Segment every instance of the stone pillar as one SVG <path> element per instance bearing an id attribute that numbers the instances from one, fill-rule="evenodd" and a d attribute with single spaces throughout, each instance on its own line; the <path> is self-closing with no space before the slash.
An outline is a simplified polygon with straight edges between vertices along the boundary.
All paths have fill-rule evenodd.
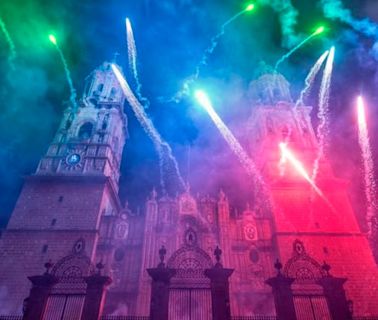
<path id="1" fill-rule="evenodd" d="M 85 277 L 85 281 L 87 285 L 86 294 L 82 313 L 81 320 L 97 320 L 101 317 L 105 299 L 106 293 L 106 287 L 112 283 L 112 279 L 110 277 L 101 275 L 101 270 L 104 266 L 101 262 L 96 265 L 98 273 L 91 276 Z"/>
<path id="2" fill-rule="evenodd" d="M 217 245 L 214 254 L 217 261 L 213 268 L 205 270 L 205 276 L 209 278 L 211 282 L 212 311 L 212 320 L 230 320 L 231 318 L 230 304 L 229 289 L 229 278 L 232 274 L 234 270 L 232 269 L 223 268 L 222 264 L 220 262 L 220 256 L 222 252 Z"/>
<path id="3" fill-rule="evenodd" d="M 159 251 L 160 258 L 160 262 L 157 268 L 146 269 L 148 273 L 152 279 L 152 283 L 150 305 L 150 320 L 168 320 L 169 294 L 169 290 L 170 282 L 171 278 L 175 275 L 176 271 L 165 266 L 164 259 L 166 252 L 164 245 Z"/>
<path id="4" fill-rule="evenodd" d="M 345 278 L 340 278 L 334 277 L 329 274 L 330 266 L 324 262 L 322 268 L 326 271 L 327 275 L 317 281 L 322 286 L 324 294 L 326 298 L 329 310 L 333 320 L 352 320 L 352 312 L 350 309 L 350 301 L 347 301 L 345 291 L 343 286 L 347 279 Z"/>
<path id="5" fill-rule="evenodd" d="M 58 281 L 56 277 L 50 274 L 49 271 L 53 265 L 49 262 L 45 264 L 46 271 L 43 275 L 35 276 L 31 276 L 27 278 L 32 282 L 32 287 L 30 291 L 29 297 L 24 300 L 24 305 L 23 310 L 24 314 L 23 316 L 23 320 L 42 320 L 44 315 L 45 310 L 48 298 L 53 287 Z"/>
<path id="6" fill-rule="evenodd" d="M 271 286 L 275 304 L 277 320 L 285 320 L 289 319 L 293 320 L 297 319 L 295 311 L 293 295 L 291 286 L 295 279 L 286 277 L 281 273 L 282 265 L 277 259 L 275 267 L 278 271 L 277 276 L 269 279 L 264 282 Z"/>

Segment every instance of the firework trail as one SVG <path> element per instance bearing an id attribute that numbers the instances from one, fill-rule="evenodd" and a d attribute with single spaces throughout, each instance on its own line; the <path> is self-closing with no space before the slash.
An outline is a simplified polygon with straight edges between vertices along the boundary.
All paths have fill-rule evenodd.
<path id="1" fill-rule="evenodd" d="M 131 24 L 129 19 L 127 17 L 125 21 L 126 27 L 127 44 L 128 52 L 128 57 L 129 67 L 133 75 L 136 85 L 136 94 L 139 101 L 143 104 L 144 108 L 148 108 L 150 104 L 149 100 L 142 95 L 141 92 L 142 87 L 140 82 L 139 77 L 137 66 L 137 51 L 135 41 Z"/>
<path id="2" fill-rule="evenodd" d="M 180 174 L 177 162 L 172 153 L 172 151 L 168 143 L 164 141 L 145 112 L 143 107 L 131 90 L 126 80 L 116 66 L 113 63 L 111 66 L 131 107 L 137 119 L 140 123 L 147 134 L 151 139 L 158 154 L 160 171 L 161 185 L 163 190 L 173 194 L 177 191 L 185 191 L 185 184 Z M 177 180 L 177 184 L 170 185 L 169 182 L 175 179 Z M 180 190 L 175 189 L 175 185 Z"/>
<path id="3" fill-rule="evenodd" d="M 17 53 L 16 52 L 14 43 L 9 33 L 3 20 L 0 17 L 0 28 L 4 35 L 9 47 L 10 51 L 8 58 L 8 62 L 12 70 L 16 69 L 15 68 L 14 61 L 16 58 Z"/>
<path id="4" fill-rule="evenodd" d="M 169 101 L 173 101 L 179 103 L 184 96 L 188 96 L 190 93 L 190 88 L 193 83 L 199 78 L 200 72 L 202 67 L 206 65 L 208 60 L 209 56 L 213 53 L 217 46 L 221 37 L 225 34 L 225 28 L 234 21 L 245 13 L 254 10 L 254 5 L 250 3 L 247 7 L 236 14 L 229 19 L 222 25 L 219 33 L 214 36 L 211 40 L 211 44 L 205 51 L 200 61 L 196 67 L 195 73 L 187 78 L 184 82 L 181 90 L 174 95 Z"/>
<path id="5" fill-rule="evenodd" d="M 297 124 L 299 123 L 298 116 L 298 107 L 304 105 L 304 100 L 307 96 L 318 73 L 329 53 L 328 49 L 327 51 L 323 53 L 321 57 L 319 58 L 310 71 L 305 80 L 305 88 L 301 92 L 299 98 L 294 106 L 293 111 L 294 120 Z M 284 152 L 281 152 L 281 157 L 279 163 L 280 176 L 283 176 L 285 172 L 286 157 L 284 156 Z M 283 142 L 287 147 L 292 133 L 292 129 L 293 128 L 289 127 L 289 131 Z"/>
<path id="6" fill-rule="evenodd" d="M 287 159 L 301 176 L 311 185 L 313 189 L 328 205 L 333 211 L 335 211 L 334 207 L 331 204 L 320 189 L 310 177 L 303 165 L 287 147 L 287 143 L 280 143 L 279 145 L 280 151 L 281 149 L 282 158 Z"/>
<path id="7" fill-rule="evenodd" d="M 76 101 L 76 97 L 77 97 L 75 88 L 74 88 L 71 76 L 70 70 L 69 70 L 67 62 L 58 44 L 56 39 L 54 35 L 49 35 L 49 39 L 54 45 L 60 57 L 62 63 L 64 67 L 66 78 L 69 86 L 70 92 L 70 100 L 73 110 L 73 114 L 75 114 L 78 110 L 78 106 Z"/>
<path id="8" fill-rule="evenodd" d="M 317 129 L 318 147 L 318 152 L 314 164 L 312 176 L 312 180 L 315 181 L 318 173 L 320 160 L 324 155 L 325 150 L 329 131 L 329 100 L 331 81 L 332 74 L 335 49 L 336 48 L 332 47 L 329 53 L 326 64 L 320 89 L 319 98 L 319 105 L 318 114 L 319 124 Z"/>
<path id="9" fill-rule="evenodd" d="M 361 149 L 361 153 L 363 161 L 364 180 L 365 186 L 365 194 L 367 202 L 367 213 L 366 217 L 368 228 L 368 234 L 371 238 L 373 231 L 373 219 L 376 213 L 377 203 L 376 197 L 377 193 L 376 184 L 374 174 L 374 166 L 373 159 L 367 125 L 365 112 L 364 101 L 360 95 L 357 102 L 358 124 L 358 132 L 359 144 Z"/>
<path id="10" fill-rule="evenodd" d="M 287 53 L 280 58 L 276 63 L 275 66 L 275 70 L 277 70 L 280 64 L 284 62 L 287 59 L 294 53 L 299 49 L 313 38 L 323 32 L 324 32 L 324 27 L 319 27 L 316 31 L 306 38 Z"/>
<path id="11" fill-rule="evenodd" d="M 305 80 L 305 86 L 303 90 L 302 90 L 298 99 L 295 105 L 295 109 L 299 106 L 303 106 L 304 104 L 304 99 L 307 97 L 315 79 L 320 69 L 323 64 L 329 53 L 329 49 L 327 51 L 323 53 L 314 65 L 307 76 Z"/>
<path id="12" fill-rule="evenodd" d="M 262 177 L 256 167 L 252 159 L 248 155 L 235 137 L 219 116 L 214 109 L 210 100 L 204 91 L 200 90 L 195 91 L 195 96 L 200 105 L 205 109 L 214 123 L 229 146 L 232 151 L 237 157 L 239 161 L 246 171 L 249 177 L 251 177 L 254 183 L 256 189 L 254 194 L 260 197 L 255 200 L 257 201 L 261 201 L 267 210 L 272 208 L 272 202 Z M 261 199 L 262 195 L 263 199 Z"/>

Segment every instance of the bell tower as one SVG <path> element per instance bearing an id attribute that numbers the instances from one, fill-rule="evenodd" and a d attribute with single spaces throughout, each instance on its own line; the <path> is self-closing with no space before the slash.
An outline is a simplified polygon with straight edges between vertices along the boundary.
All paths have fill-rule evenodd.
<path id="1" fill-rule="evenodd" d="M 109 63 L 105 62 L 88 76 L 86 80 L 85 91 L 76 115 L 69 106 L 65 112 L 59 128 L 53 141 L 50 145 L 46 154 L 42 159 L 37 170 L 36 175 L 99 176 L 109 177 L 114 187 L 118 190 L 118 185 L 121 156 L 127 133 L 127 119 L 122 110 L 125 98 Z"/>
<path id="2" fill-rule="evenodd" d="M 269 189 L 272 202 L 272 212 L 273 238 L 279 259 L 285 264 L 289 260 L 293 244 L 297 241 L 303 242 L 310 255 L 320 262 L 325 261 L 331 265 L 334 276 L 347 278 L 345 285 L 347 296 L 353 303 L 355 315 L 369 315 L 378 314 L 377 305 L 373 303 L 374 299 L 366 299 L 366 297 L 378 297 L 378 290 L 374 283 L 378 276 L 378 271 L 366 235 L 361 232 L 348 196 L 348 186 L 349 182 L 335 177 L 327 159 L 321 159 L 318 176 L 315 182 L 322 194 L 316 193 L 308 182 L 295 170 L 291 164 L 282 162 L 280 153 L 279 144 L 284 141 L 310 175 L 318 150 L 318 142 L 311 123 L 311 106 L 295 106 L 290 95 L 289 84 L 283 76 L 274 72 L 266 72 L 250 84 L 250 95 L 253 106 L 252 113 L 248 123 L 248 136 L 250 152 L 261 172 Z"/>
<path id="3" fill-rule="evenodd" d="M 84 255 L 94 262 L 107 257 L 111 251 L 105 242 L 113 236 L 106 230 L 113 230 L 112 225 L 118 223 L 125 215 L 118 196 L 121 157 L 127 134 L 127 118 L 123 111 L 123 107 L 125 98 L 115 76 L 112 71 L 109 62 L 105 62 L 87 77 L 85 89 L 76 112 L 70 106 L 66 109 L 59 127 L 46 153 L 42 158 L 35 173 L 27 177 L 7 227 L 0 240 L 0 286 L 6 293 L 0 301 L 0 306 L 10 314 L 17 314 L 21 310 L 23 299 L 28 296 L 29 287 L 27 276 L 43 273 L 43 264 L 50 259 L 54 263 L 66 256 L 79 254 Z"/>

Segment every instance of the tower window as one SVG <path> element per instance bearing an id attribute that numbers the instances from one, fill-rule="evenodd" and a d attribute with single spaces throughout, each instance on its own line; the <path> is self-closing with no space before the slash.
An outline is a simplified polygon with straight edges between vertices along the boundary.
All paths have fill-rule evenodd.
<path id="1" fill-rule="evenodd" d="M 63 202 L 64 197 L 63 196 L 59 196 L 58 201 L 59 202 L 61 202 L 59 203 Z"/>
<path id="2" fill-rule="evenodd" d="M 109 119 L 109 114 L 106 114 L 104 117 L 102 125 L 102 130 L 105 130 L 107 128 Z"/>
<path id="3" fill-rule="evenodd" d="M 46 253 L 48 249 L 48 245 L 46 244 L 44 245 L 43 245 L 42 249 L 42 253 Z"/>
<path id="4" fill-rule="evenodd" d="M 252 248 L 249 254 L 249 257 L 251 262 L 256 263 L 258 262 L 260 257 L 259 256 L 259 251 L 258 253 L 257 249 L 253 248 L 253 250 Z"/>
<path id="5" fill-rule="evenodd" d="M 57 219 L 53 218 L 55 219 L 52 219 L 51 224 L 51 226 L 55 226 L 56 224 Z"/>
<path id="6" fill-rule="evenodd" d="M 92 135 L 93 128 L 93 124 L 89 122 L 86 122 L 80 127 L 78 135 L 79 139 L 84 140 L 85 140 L 89 139 Z"/>
<path id="7" fill-rule="evenodd" d="M 116 90 L 113 86 L 113 89 L 112 87 L 109 95 L 109 100 L 114 100 L 116 94 Z"/>

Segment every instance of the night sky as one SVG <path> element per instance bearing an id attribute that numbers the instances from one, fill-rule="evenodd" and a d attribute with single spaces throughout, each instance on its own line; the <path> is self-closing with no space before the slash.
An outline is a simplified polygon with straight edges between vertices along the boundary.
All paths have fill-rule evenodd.
<path id="1" fill-rule="evenodd" d="M 0 32 L 0 220 L 0 226 L 5 226 L 21 189 L 24 176 L 33 173 L 53 136 L 70 95 L 59 55 L 48 39 L 49 32 L 55 34 L 69 65 L 75 87 L 81 97 L 85 77 L 105 60 L 111 60 L 115 52 L 119 52 L 118 63 L 127 71 L 127 52 L 124 19 L 128 16 L 132 23 L 138 52 L 138 66 L 143 93 L 152 102 L 147 111 L 160 133 L 171 145 L 184 178 L 189 179 L 193 192 L 215 194 L 221 186 L 229 193 L 231 200 L 242 206 L 249 200 L 245 190 L 246 179 L 243 170 L 205 113 L 198 108 L 190 96 L 178 103 L 166 101 L 177 92 L 185 79 L 193 73 L 212 37 L 219 32 L 222 24 L 246 6 L 247 1 L 191 0 L 1 0 L 0 5 L 0 17 L 4 22 L 14 43 L 17 55 L 12 69 L 8 61 L 9 49 L 4 34 Z M 202 70 L 198 83 L 207 88 L 220 115 L 243 144 L 241 130 L 251 110 L 246 93 L 249 82 L 253 80 L 260 60 L 273 65 L 279 58 L 320 24 L 327 25 L 327 34 L 315 38 L 281 65 L 280 70 L 292 85 L 293 98 L 296 98 L 303 85 L 306 75 L 317 58 L 332 45 L 337 46 L 330 105 L 332 125 L 329 156 L 337 176 L 352 179 L 351 198 L 361 218 L 363 210 L 362 166 L 358 146 L 355 113 L 355 97 L 362 92 L 369 105 L 369 127 L 374 156 L 377 157 L 378 53 L 378 29 L 375 25 L 378 20 L 378 4 L 376 0 L 344 0 L 342 9 L 339 1 L 327 0 L 312 1 L 294 0 L 256 0 L 256 11 L 241 16 L 227 27 L 215 50 Z M 130 137 L 126 144 L 122 165 L 121 198 L 129 200 L 133 211 L 142 204 L 152 187 L 159 184 L 158 160 L 151 142 L 139 125 L 129 106 L 125 103 L 125 110 L 128 115 Z M 306 104 L 317 107 L 318 80 Z M 328 3 L 330 9 L 325 13 L 321 4 Z"/>

